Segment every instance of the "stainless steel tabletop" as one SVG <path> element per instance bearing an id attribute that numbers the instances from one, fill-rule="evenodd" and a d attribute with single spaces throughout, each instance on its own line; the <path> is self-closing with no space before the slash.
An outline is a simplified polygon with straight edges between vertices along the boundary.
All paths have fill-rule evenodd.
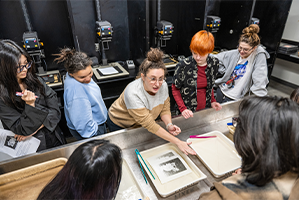
<path id="1" fill-rule="evenodd" d="M 150 199 L 198 199 L 201 193 L 208 192 L 215 181 L 220 181 L 226 177 L 217 180 L 199 160 L 196 156 L 188 156 L 208 178 L 202 181 L 197 184 L 166 198 L 162 198 L 155 189 L 154 185 L 150 182 L 146 184 L 143 177 L 135 152 L 136 147 L 140 151 L 146 150 L 166 143 L 166 141 L 149 132 L 143 128 L 138 128 L 136 129 L 125 129 L 89 139 L 78 141 L 55 148 L 50 149 L 26 156 L 5 161 L 0 162 L 0 174 L 6 173 L 53 159 L 61 157 L 69 158 L 73 151 L 81 144 L 87 141 L 95 139 L 106 139 L 113 143 L 118 145 L 123 150 L 123 157 L 128 163 L 141 187 Z M 182 131 L 177 137 L 185 142 L 188 139 L 190 135 L 201 134 L 216 130 L 221 132 L 232 140 L 232 136 L 227 128 L 227 123 L 232 121 L 232 117 L 237 116 L 238 114 L 239 101 L 222 104 L 222 110 L 216 111 L 213 109 L 207 109 L 194 113 L 194 117 L 186 120 L 181 116 L 172 119 L 172 122 L 180 127 Z M 163 127 L 165 126 L 162 121 L 158 123 Z"/>

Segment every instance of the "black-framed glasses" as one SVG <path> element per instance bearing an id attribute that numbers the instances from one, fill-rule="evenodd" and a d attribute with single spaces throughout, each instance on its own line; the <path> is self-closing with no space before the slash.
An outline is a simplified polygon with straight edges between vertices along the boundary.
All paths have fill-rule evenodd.
<path id="1" fill-rule="evenodd" d="M 246 53 L 252 50 L 254 47 L 253 47 L 249 49 L 243 48 L 238 45 L 237 48 L 239 51 L 242 51 Z"/>
<path id="2" fill-rule="evenodd" d="M 33 62 L 31 61 L 29 62 L 25 65 L 19 65 L 17 69 L 17 73 L 19 73 L 23 71 L 25 69 L 23 68 L 29 69 L 32 65 Z"/>
<path id="3" fill-rule="evenodd" d="M 158 80 L 158 84 L 159 82 L 160 84 L 164 82 L 166 79 L 166 77 L 160 78 L 158 79 L 154 78 L 150 78 L 146 76 L 150 81 L 151 84 L 155 84 Z"/>

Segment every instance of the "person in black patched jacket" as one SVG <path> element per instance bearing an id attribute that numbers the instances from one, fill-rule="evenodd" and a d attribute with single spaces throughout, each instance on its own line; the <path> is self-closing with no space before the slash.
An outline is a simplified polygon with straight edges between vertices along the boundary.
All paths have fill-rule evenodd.
<path id="1" fill-rule="evenodd" d="M 32 135 L 41 141 L 38 151 L 61 145 L 66 143 L 65 139 L 58 125 L 61 115 L 58 104 L 56 92 L 51 89 L 44 81 L 33 73 L 34 68 L 34 64 L 27 52 L 20 47 L 14 42 L 10 40 L 2 40 L 0 43 L 0 119 L 4 128 L 9 130 L 15 133 L 15 138 L 19 141 L 25 140 Z"/>
<path id="2" fill-rule="evenodd" d="M 218 71 L 219 63 L 218 59 L 210 56 L 209 54 L 213 51 L 214 47 L 214 38 L 212 34 L 204 30 L 197 33 L 193 36 L 190 46 L 190 49 L 193 55 L 185 59 L 177 64 L 173 78 L 172 91 L 174 98 L 176 102 L 176 113 L 177 115 L 181 113 L 186 119 L 193 116 L 193 112 L 206 108 L 212 107 L 216 110 L 220 110 L 222 108 L 220 104 L 216 102 L 214 96 L 213 87 Z"/>

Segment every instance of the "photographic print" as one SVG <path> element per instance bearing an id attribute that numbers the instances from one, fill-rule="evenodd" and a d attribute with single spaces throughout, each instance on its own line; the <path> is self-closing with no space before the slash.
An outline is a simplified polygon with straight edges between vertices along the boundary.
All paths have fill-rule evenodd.
<path id="1" fill-rule="evenodd" d="M 5 142 L 4 146 L 14 149 L 16 148 L 18 141 L 13 137 L 15 136 L 7 136 Z"/>
<path id="2" fill-rule="evenodd" d="M 165 152 L 164 152 L 158 155 L 151 157 L 147 159 L 149 163 L 152 167 L 157 175 L 161 183 L 163 184 L 183 176 L 191 172 L 191 170 L 184 160 L 183 160 L 179 154 L 172 150 L 169 151 Z"/>

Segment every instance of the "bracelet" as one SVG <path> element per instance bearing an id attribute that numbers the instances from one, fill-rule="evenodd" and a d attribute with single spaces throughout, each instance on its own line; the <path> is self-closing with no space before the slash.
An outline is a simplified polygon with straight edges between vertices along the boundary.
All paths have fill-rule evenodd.
<path id="1" fill-rule="evenodd" d="M 167 131 L 168 129 L 168 127 L 174 124 L 170 123 L 168 123 L 166 127 Z"/>

